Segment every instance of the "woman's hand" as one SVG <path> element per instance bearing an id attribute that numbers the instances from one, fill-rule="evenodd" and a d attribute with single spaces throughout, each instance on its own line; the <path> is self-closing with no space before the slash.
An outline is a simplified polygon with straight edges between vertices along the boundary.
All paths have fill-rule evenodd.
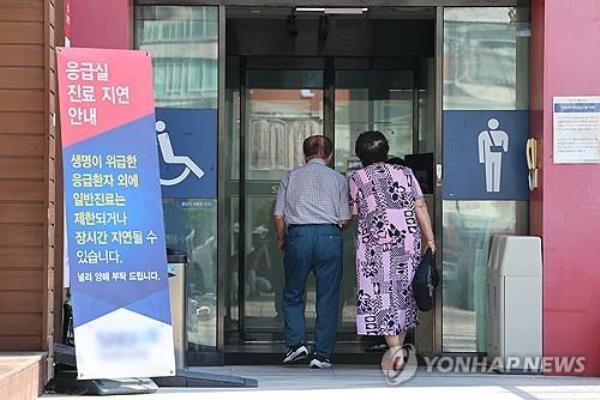
<path id="1" fill-rule="evenodd" d="M 432 254 L 435 254 L 437 247 L 434 240 L 428 240 L 426 243 L 426 247 L 432 251 Z"/>
<path id="2" fill-rule="evenodd" d="M 415 202 L 415 210 L 418 221 L 426 241 L 427 248 L 431 249 L 432 253 L 435 253 L 436 247 L 432 225 L 425 201 L 422 199 L 420 199 Z"/>

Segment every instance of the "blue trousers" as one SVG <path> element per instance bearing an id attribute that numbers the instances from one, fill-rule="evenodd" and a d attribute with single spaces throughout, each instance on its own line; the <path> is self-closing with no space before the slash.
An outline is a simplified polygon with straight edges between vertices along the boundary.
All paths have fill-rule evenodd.
<path id="1" fill-rule="evenodd" d="M 285 285 L 283 293 L 283 307 L 285 322 L 284 340 L 287 346 L 292 346 L 306 341 L 305 332 L 305 309 L 304 296 L 307 280 L 311 272 L 315 274 L 317 288 L 316 299 L 316 309 L 317 315 L 315 337 L 315 352 L 329 358 L 333 352 L 337 330 L 339 293 L 342 271 L 342 232 L 340 228 L 334 225 L 298 225 L 289 227 L 284 254 L 285 280 Z"/>

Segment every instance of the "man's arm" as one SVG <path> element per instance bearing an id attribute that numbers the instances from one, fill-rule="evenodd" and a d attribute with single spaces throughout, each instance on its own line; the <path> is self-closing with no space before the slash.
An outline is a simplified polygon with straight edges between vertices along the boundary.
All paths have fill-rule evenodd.
<path id="1" fill-rule="evenodd" d="M 273 217 L 273 224 L 276 236 L 277 244 L 278 248 L 283 252 L 285 245 L 285 235 L 286 231 L 284 215 L 285 202 L 285 198 L 287 189 L 287 183 L 289 179 L 289 171 L 283 178 L 279 186 L 277 193 L 275 207 Z"/>
<path id="2" fill-rule="evenodd" d="M 340 190 L 339 207 L 338 205 L 339 213 L 339 219 L 338 224 L 341 229 L 347 228 L 352 217 L 350 209 L 350 197 L 349 193 L 348 182 L 343 176 L 340 182 L 341 186 Z"/>
<path id="3" fill-rule="evenodd" d="M 285 234 L 286 230 L 285 225 L 285 221 L 283 217 L 281 216 L 274 216 L 273 221 L 274 229 L 276 234 L 277 244 L 277 245 L 280 251 L 284 251 L 285 245 Z"/>

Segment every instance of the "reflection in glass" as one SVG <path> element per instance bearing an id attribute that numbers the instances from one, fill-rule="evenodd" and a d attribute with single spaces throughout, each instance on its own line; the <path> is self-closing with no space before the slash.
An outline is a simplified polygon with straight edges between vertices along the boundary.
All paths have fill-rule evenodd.
<path id="1" fill-rule="evenodd" d="M 279 331 L 282 327 L 281 295 L 284 283 L 282 256 L 276 246 L 271 227 L 273 203 L 273 196 L 249 196 L 246 200 L 247 214 L 246 233 L 246 259 L 244 272 L 245 276 L 245 303 L 244 308 L 245 328 L 250 330 L 254 328 L 263 331 Z"/>
<path id="2" fill-rule="evenodd" d="M 526 218 L 528 206 L 527 202 L 497 201 L 444 201 L 443 206 L 443 291 L 444 351 L 468 352 L 472 351 L 485 352 L 486 348 L 487 282 L 487 262 L 491 238 L 494 234 L 526 234 L 527 230 Z"/>
<path id="3" fill-rule="evenodd" d="M 304 160 L 302 146 L 304 139 L 312 135 L 323 134 L 323 72 L 312 70 L 248 70 L 247 75 L 247 100 L 246 165 L 246 180 L 257 180 L 279 181 L 287 170 L 303 164 Z"/>
<path id="4" fill-rule="evenodd" d="M 282 255 L 276 247 L 272 230 L 272 210 L 277 187 L 285 171 L 303 163 L 302 142 L 309 134 L 323 134 L 324 112 L 323 71 L 307 70 L 246 70 L 246 91 L 240 100 L 237 78 L 241 75 L 233 56 L 228 65 L 231 71 L 226 92 L 228 144 L 231 156 L 228 188 L 225 195 L 230 201 L 228 224 L 231 243 L 231 259 L 229 297 L 226 320 L 229 342 L 233 344 L 245 340 L 262 340 L 279 336 L 282 332 L 281 293 L 284 283 Z M 434 128 L 433 119 L 434 107 L 433 88 L 434 78 L 428 76 L 433 70 L 432 60 L 423 60 L 423 82 L 417 91 L 413 70 L 387 71 L 369 70 L 337 71 L 335 81 L 335 126 L 334 133 L 336 169 L 345 174 L 355 168 L 354 144 L 358 134 L 368 129 L 379 129 L 389 136 L 392 154 L 401 156 L 432 151 Z M 346 231 L 344 239 L 344 270 L 341 287 L 339 333 L 355 334 L 355 297 L 354 227 Z M 306 297 L 307 332 L 313 331 L 315 319 L 315 285 L 312 276 L 307 284 Z M 245 194 L 241 200 L 237 196 L 240 143 L 240 136 L 245 140 L 245 165 L 242 184 Z M 242 270 L 235 260 L 238 250 L 239 233 L 243 235 L 245 245 Z M 238 109 L 245 103 L 245 131 L 241 133 Z M 245 218 L 240 226 L 238 201 L 242 201 Z M 417 104 L 422 115 L 415 121 Z M 417 139 L 417 126 L 423 130 Z M 413 145 L 418 142 L 420 147 L 413 150 Z"/>
<path id="5" fill-rule="evenodd" d="M 414 152 L 414 96 L 419 93 L 413 89 L 413 70 L 405 71 L 350 70 L 336 72 L 335 109 L 335 169 L 344 174 L 349 175 L 356 169 L 361 168 L 360 161 L 355 155 L 355 143 L 358 135 L 367 130 L 379 130 L 385 134 L 390 144 L 390 155 L 404 157 Z M 342 279 L 340 302 L 341 306 L 341 318 L 340 333 L 355 333 L 356 296 L 355 291 L 355 256 L 356 226 L 351 226 L 344 233 L 344 271 Z M 433 141 L 433 128 L 429 131 L 424 132 L 425 140 Z M 426 109 L 424 109 L 424 118 L 433 119 Z"/>
<path id="6" fill-rule="evenodd" d="M 198 108 L 217 108 L 218 70 L 218 8 L 199 6 L 142 6 L 136 8 L 136 47 L 151 52 L 155 84 L 155 102 L 157 107 Z"/>
<path id="7" fill-rule="evenodd" d="M 137 6 L 135 12 L 136 48 L 151 52 L 154 74 L 154 88 L 156 107 L 216 109 L 218 96 L 218 7 L 202 6 Z M 186 273 L 187 311 L 186 315 L 188 351 L 216 351 L 216 336 L 217 236 L 217 199 L 173 199 L 163 198 L 167 245 L 187 253 L 189 265 Z"/>
<path id="8" fill-rule="evenodd" d="M 216 298 L 217 282 L 217 200 L 181 199 L 163 199 L 163 206 L 166 232 L 167 246 L 187 254 L 188 264 L 186 273 L 187 291 L 187 333 L 189 350 L 201 351 L 216 350 L 216 340 L 217 296 Z"/>
<path id="9" fill-rule="evenodd" d="M 412 71 L 336 71 L 335 110 L 335 169 L 344 173 L 359 166 L 359 162 L 354 153 L 354 145 L 359 134 L 367 130 L 378 130 L 384 133 L 390 142 L 390 154 L 402 157 L 413 152 L 413 104 Z"/>
<path id="10" fill-rule="evenodd" d="M 224 164 L 226 168 L 225 174 L 227 178 L 225 188 L 225 227 L 227 231 L 227 259 L 225 267 L 226 271 L 225 288 L 220 288 L 227 293 L 227 305 L 225 311 L 226 340 L 231 338 L 230 332 L 239 332 L 239 321 L 238 292 L 239 268 L 240 264 L 239 255 L 240 216 L 239 211 L 240 206 L 239 189 L 240 163 L 240 92 L 238 88 L 232 88 L 228 81 L 225 98 L 226 115 L 225 122 L 225 135 L 226 148 L 230 150 L 225 153 L 226 160 Z M 227 68 L 232 68 L 233 63 L 229 63 Z"/>
<path id="11" fill-rule="evenodd" d="M 435 149 L 435 64 L 433 58 L 422 59 L 421 66 L 421 80 L 418 92 L 418 114 L 419 118 L 418 125 L 418 147 L 414 152 L 421 153 L 433 153 Z"/>
<path id="12" fill-rule="evenodd" d="M 281 295 L 284 283 L 282 255 L 276 246 L 272 229 L 272 216 L 275 194 L 279 183 L 285 172 L 304 163 L 302 144 L 306 137 L 323 133 L 323 90 L 314 87 L 320 82 L 322 88 L 322 71 L 285 71 L 248 71 L 248 83 L 246 108 L 247 128 L 246 137 L 245 200 L 245 266 L 242 279 L 234 273 L 234 280 L 239 286 L 241 279 L 244 283 L 243 317 L 244 331 L 281 332 L 283 327 L 281 304 Z M 307 330 L 314 326 L 314 287 L 309 284 L 307 288 Z M 239 304 L 238 297 L 239 287 L 232 290 L 234 304 Z"/>
<path id="13" fill-rule="evenodd" d="M 515 110 L 528 108 L 529 32 L 528 14 L 525 9 L 509 7 L 477 7 L 473 8 L 445 7 L 444 12 L 444 65 L 443 110 Z M 495 234 L 527 234 L 528 206 L 527 202 L 503 201 L 443 201 L 443 350 L 451 352 L 475 351 L 486 352 L 487 270 L 487 261 L 491 237 Z"/>
<path id="14" fill-rule="evenodd" d="M 261 177 L 271 179 L 276 176 L 282 176 L 282 172 L 303 164 L 304 160 L 302 146 L 305 139 L 309 136 L 322 134 L 322 90 L 251 89 L 249 98 L 248 145 L 248 171 L 251 178 Z"/>
<path id="15" fill-rule="evenodd" d="M 444 110 L 479 110 L 483 109 L 494 110 L 528 109 L 528 103 L 529 23 L 523 19 L 528 15 L 520 9 L 511 7 L 481 7 L 473 8 L 445 7 L 444 12 Z"/>

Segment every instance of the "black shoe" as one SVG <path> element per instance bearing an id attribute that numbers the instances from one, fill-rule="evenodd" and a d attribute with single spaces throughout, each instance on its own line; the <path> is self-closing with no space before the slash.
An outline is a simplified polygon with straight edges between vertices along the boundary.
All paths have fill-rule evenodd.
<path id="1" fill-rule="evenodd" d="M 311 360 L 309 365 L 311 369 L 328 369 L 332 367 L 331 359 L 318 354 L 315 354 Z"/>
<path id="2" fill-rule="evenodd" d="M 282 361 L 283 364 L 290 364 L 308 357 L 308 351 L 307 347 L 303 344 L 299 344 L 294 346 L 290 346 L 287 353 Z"/>

